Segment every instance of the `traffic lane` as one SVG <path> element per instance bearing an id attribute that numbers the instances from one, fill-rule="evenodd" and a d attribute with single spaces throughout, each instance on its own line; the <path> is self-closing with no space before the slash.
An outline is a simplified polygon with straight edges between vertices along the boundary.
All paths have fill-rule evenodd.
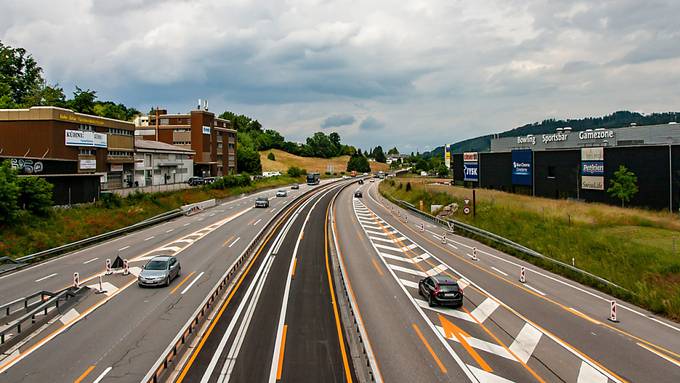
<path id="1" fill-rule="evenodd" d="M 466 377 L 430 329 L 423 323 L 423 319 L 411 305 L 383 265 L 378 261 L 374 250 L 363 233 L 359 229 L 352 208 L 353 188 L 347 188 L 336 200 L 336 220 L 338 241 L 352 291 L 355 298 L 384 382 L 447 381 L 466 381 Z M 425 343 L 414 328 L 415 323 L 424 339 Z M 443 370 L 430 351 L 436 355 L 443 368 Z"/>
<path id="2" fill-rule="evenodd" d="M 676 360 L 680 359 L 680 327 L 677 323 L 658 317 L 643 309 L 627 303 L 618 303 L 617 318 L 621 322 L 614 325 L 606 321 L 610 313 L 610 303 L 614 298 L 591 288 L 546 271 L 523 261 L 467 238 L 449 234 L 447 247 L 456 254 L 471 257 L 473 247 L 477 248 L 478 264 L 493 272 L 495 278 L 502 278 L 531 294 L 567 310 L 569 314 L 578 316 L 588 322 L 597 321 L 625 332 L 621 334 L 645 345 L 645 341 L 661 347 Z M 409 222 L 417 231 L 422 223 L 426 229 L 424 234 L 430 241 L 441 242 L 442 229 L 409 214 Z M 525 266 L 527 282 L 523 284 L 517 283 L 521 266 Z M 378 198 L 377 186 L 370 189 L 372 198 Z"/>
<path id="3" fill-rule="evenodd" d="M 601 324 L 597 324 L 578 316 L 558 305 L 547 303 L 542 296 L 514 283 L 508 283 L 490 271 L 481 268 L 476 263 L 456 254 L 454 249 L 450 249 L 442 244 L 432 240 L 421 232 L 388 213 L 384 213 L 381 217 L 416 240 L 420 239 L 420 244 L 428 251 L 443 260 L 454 269 L 472 280 L 530 320 L 569 343 L 589 356 L 624 378 L 636 381 L 648 381 L 652 379 L 659 381 L 677 381 L 679 371 L 673 364 L 639 347 L 636 342 L 613 331 Z M 550 353 L 546 353 L 543 357 L 550 358 Z"/>
<path id="4" fill-rule="evenodd" d="M 182 276 L 174 281 L 170 288 L 138 288 L 134 284 L 71 328 L 25 358 L 6 372 L 7 381 L 21 381 L 19 377 L 28 376 L 34 381 L 73 381 L 90 366 L 96 366 L 92 373 L 112 367 L 104 381 L 129 381 L 133 378 L 141 379 L 167 344 L 168 339 L 172 339 L 226 270 L 247 245 L 248 241 L 244 241 L 228 252 L 222 245 L 228 230 L 221 231 L 217 230 L 178 255 L 182 268 Z M 193 272 L 193 279 L 203 272 L 202 277 L 183 294 L 190 282 L 186 282 L 178 289 L 174 288 Z M 241 224 L 242 235 L 246 236 L 256 229 Z M 60 376 L 53 375 L 54 368 L 59 368 Z"/>
<path id="5" fill-rule="evenodd" d="M 36 266 L 0 277 L 3 287 L 0 297 L 0 303 L 8 302 L 39 290 L 56 291 L 70 285 L 75 271 L 79 272 L 81 281 L 85 281 L 87 277 L 103 272 L 105 268 L 105 261 L 108 257 L 112 262 L 119 253 L 122 258 L 131 259 L 137 255 L 142 254 L 174 239 L 195 231 L 199 228 L 208 226 L 227 217 L 238 213 L 253 206 L 256 196 L 248 196 L 237 200 L 220 204 L 216 207 L 195 215 L 181 217 L 126 236 L 102 243 Z M 262 218 L 273 212 L 274 208 L 262 209 L 247 213 L 254 218 Z M 279 198 L 272 202 L 272 206 L 279 207 L 286 205 L 295 196 L 295 192 L 287 198 Z M 256 195 L 266 195 L 272 198 L 275 192 L 267 191 Z M 227 209 L 228 205 L 235 209 Z"/>

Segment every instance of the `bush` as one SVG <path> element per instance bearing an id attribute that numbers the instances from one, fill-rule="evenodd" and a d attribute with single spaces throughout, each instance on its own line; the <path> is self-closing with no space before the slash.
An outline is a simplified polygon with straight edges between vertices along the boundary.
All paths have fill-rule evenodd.
<path id="1" fill-rule="evenodd" d="M 0 223 L 7 223 L 12 222 L 16 217 L 19 209 L 18 202 L 20 194 L 20 189 L 17 183 L 16 171 L 12 169 L 8 160 L 0 164 Z"/>
<path id="2" fill-rule="evenodd" d="M 276 161 L 276 160 L 275 156 L 273 152 L 269 152 L 267 156 L 268 159 L 272 161 Z"/>
<path id="3" fill-rule="evenodd" d="M 251 184 L 251 178 L 246 174 L 239 175 L 229 175 L 222 177 L 217 178 L 213 183 L 205 186 L 205 189 L 209 190 L 212 189 L 218 189 L 222 190 L 226 188 L 248 186 Z"/>
<path id="4" fill-rule="evenodd" d="M 293 166 L 289 168 L 288 167 L 287 173 L 290 177 L 294 177 L 294 178 L 302 176 L 306 174 L 307 173 L 306 169 L 300 168 Z"/>
<path id="5" fill-rule="evenodd" d="M 325 175 L 330 176 L 331 174 L 331 172 L 327 171 L 326 170 Z"/>
<path id="6" fill-rule="evenodd" d="M 18 184 L 20 188 L 19 205 L 24 209 L 38 215 L 47 215 L 52 205 L 52 189 L 55 186 L 44 179 L 37 177 L 18 177 Z"/>
<path id="7" fill-rule="evenodd" d="M 411 191 L 412 188 L 410 182 L 407 182 L 405 190 L 408 192 Z"/>
<path id="8" fill-rule="evenodd" d="M 118 195 L 112 192 L 105 192 L 101 194 L 101 204 L 107 209 L 111 209 L 120 207 L 122 204 L 122 198 Z"/>

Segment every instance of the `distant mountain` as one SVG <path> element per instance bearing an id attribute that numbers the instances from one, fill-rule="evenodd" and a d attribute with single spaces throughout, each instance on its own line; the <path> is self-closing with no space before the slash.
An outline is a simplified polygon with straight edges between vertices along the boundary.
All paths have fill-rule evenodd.
<path id="1" fill-rule="evenodd" d="M 666 124 L 670 122 L 678 122 L 680 119 L 680 112 L 674 112 L 656 113 L 645 115 L 636 112 L 624 111 L 618 111 L 609 115 L 601 117 L 591 117 L 580 119 L 559 120 L 551 119 L 524 125 L 496 135 L 500 137 L 509 137 L 522 136 L 530 134 L 534 135 L 552 133 L 558 128 L 571 127 L 573 131 L 582 131 L 587 129 L 604 128 L 608 128 L 612 129 L 630 126 L 633 122 L 639 126 L 647 125 Z M 491 138 L 495 135 L 486 135 L 457 142 L 452 145 L 452 153 L 460 153 L 468 151 L 475 151 L 482 152 L 490 150 L 490 144 Z M 441 146 L 428 153 L 428 156 L 436 155 L 443 156 L 444 151 L 443 146 Z"/>

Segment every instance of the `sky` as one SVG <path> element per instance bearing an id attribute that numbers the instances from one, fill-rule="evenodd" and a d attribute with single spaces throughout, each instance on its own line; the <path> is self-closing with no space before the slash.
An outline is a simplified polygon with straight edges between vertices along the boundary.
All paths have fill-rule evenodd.
<path id="1" fill-rule="evenodd" d="M 317 131 L 338 132 L 345 142 L 365 149 L 379 144 L 386 148 L 397 146 L 401 152 L 422 151 L 471 137 L 503 131 L 535 121 L 605 115 L 621 109 L 647 113 L 680 110 L 680 22 L 680 0 L 607 0 L 582 2 L 563 0 L 403 0 L 399 1 L 301 0 L 96 0 L 27 1 L 3 0 L 0 15 L 0 42 L 27 49 L 44 69 L 46 80 L 72 92 L 74 85 L 96 90 L 100 99 L 117 101 L 144 111 L 158 105 L 178 114 L 196 107 L 198 98 L 208 99 L 211 112 L 228 110 L 256 118 L 267 128 L 279 130 L 289 140 L 300 141 Z"/>

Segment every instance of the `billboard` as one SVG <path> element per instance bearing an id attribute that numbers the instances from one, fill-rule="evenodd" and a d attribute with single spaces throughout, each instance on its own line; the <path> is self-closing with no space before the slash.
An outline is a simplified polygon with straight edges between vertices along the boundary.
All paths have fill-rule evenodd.
<path id="1" fill-rule="evenodd" d="M 588 147 L 581 149 L 581 161 L 604 161 L 604 147 Z"/>
<path id="2" fill-rule="evenodd" d="M 450 147 L 447 143 L 445 146 L 444 144 L 444 157 L 445 165 L 449 170 L 451 167 L 451 156 Z"/>
<path id="3" fill-rule="evenodd" d="M 604 190 L 604 147 L 588 147 L 581 149 L 581 164 L 580 168 L 581 178 L 581 189 L 598 190 Z"/>
<path id="4" fill-rule="evenodd" d="M 464 181 L 469 181 L 478 182 L 479 180 L 479 176 L 478 172 L 479 170 L 479 166 L 477 162 L 465 162 L 464 165 Z"/>
<path id="5" fill-rule="evenodd" d="M 581 176 L 604 176 L 604 161 L 581 161 Z"/>
<path id="6" fill-rule="evenodd" d="M 532 185 L 533 180 L 532 167 L 532 150 L 512 150 L 512 183 L 516 185 Z"/>
<path id="7" fill-rule="evenodd" d="M 83 159 L 79 160 L 79 166 L 81 170 L 96 170 L 96 159 Z"/>
<path id="8" fill-rule="evenodd" d="M 478 162 L 478 152 L 464 152 L 463 157 L 464 162 Z"/>
<path id="9" fill-rule="evenodd" d="M 107 134 L 102 133 L 98 133 L 90 131 L 70 130 L 65 130 L 65 146 L 77 146 L 88 147 L 107 148 Z"/>

